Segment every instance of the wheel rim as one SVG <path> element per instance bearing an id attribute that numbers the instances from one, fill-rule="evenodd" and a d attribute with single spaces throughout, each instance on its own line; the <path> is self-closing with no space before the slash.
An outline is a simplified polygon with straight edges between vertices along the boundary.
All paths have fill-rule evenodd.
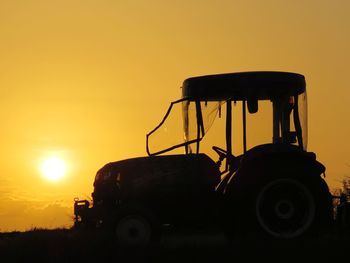
<path id="1" fill-rule="evenodd" d="M 136 215 L 130 215 L 121 219 L 117 224 L 116 229 L 116 233 L 117 239 L 120 243 L 127 244 L 146 244 L 150 242 L 152 232 L 150 224 L 144 217 Z"/>
<path id="2" fill-rule="evenodd" d="M 308 230 L 314 220 L 315 214 L 315 203 L 311 192 L 301 183 L 292 179 L 278 179 L 264 186 L 258 195 L 256 205 L 256 213 L 259 224 L 267 233 L 275 237 L 282 238 L 294 238 L 300 236 Z"/>

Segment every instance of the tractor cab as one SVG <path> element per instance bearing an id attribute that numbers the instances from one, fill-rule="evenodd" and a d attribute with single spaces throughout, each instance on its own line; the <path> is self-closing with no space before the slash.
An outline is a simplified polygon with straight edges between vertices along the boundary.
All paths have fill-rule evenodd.
<path id="1" fill-rule="evenodd" d="M 327 185 L 323 178 L 325 167 L 316 160 L 316 154 L 307 150 L 307 103 L 305 79 L 303 75 L 286 72 L 242 72 L 194 77 L 184 80 L 182 88 L 182 99 L 172 102 L 165 116 L 159 125 L 147 135 L 147 152 L 150 157 L 183 148 L 184 156 L 198 155 L 208 137 L 212 149 L 220 156 L 216 163 L 220 170 L 221 176 L 220 182 L 215 186 L 215 191 L 221 200 L 218 204 L 226 236 L 235 236 L 240 232 L 245 233 L 252 231 L 283 239 L 295 238 L 310 232 L 328 228 L 332 219 L 332 198 Z M 171 118 L 181 105 L 183 123 L 183 130 L 177 134 L 170 130 L 176 125 Z M 224 115 L 224 125 L 219 126 L 224 130 L 222 137 L 216 131 L 213 138 L 208 130 L 215 125 L 214 121 Z M 173 141 L 165 147 L 159 147 L 162 143 Z M 215 143 L 216 139 L 221 140 L 221 148 Z"/>
<path id="2" fill-rule="evenodd" d="M 216 119 L 225 115 L 225 134 L 224 149 L 212 144 L 213 150 L 219 154 L 218 165 L 226 158 L 225 171 L 237 169 L 237 162 L 251 149 L 255 152 L 259 152 L 263 149 L 270 151 L 274 149 L 288 149 L 296 151 L 306 151 L 307 143 L 307 100 L 304 76 L 296 73 L 278 72 L 242 72 L 194 77 L 184 80 L 182 88 L 182 99 L 172 102 L 161 123 L 147 135 L 147 153 L 151 156 L 182 148 L 185 154 L 199 153 L 202 141 Z M 175 125 L 172 121 L 173 115 L 180 114 L 178 108 L 182 108 L 183 129 L 181 133 L 175 134 L 170 131 Z M 164 148 L 157 148 L 162 142 Z M 165 146 L 166 142 L 174 142 Z"/>

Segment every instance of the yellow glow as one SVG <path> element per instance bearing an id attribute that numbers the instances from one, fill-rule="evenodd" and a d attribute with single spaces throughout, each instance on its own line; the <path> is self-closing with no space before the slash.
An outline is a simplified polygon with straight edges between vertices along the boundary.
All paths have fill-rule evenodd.
<path id="1" fill-rule="evenodd" d="M 290 71 L 305 74 L 309 99 L 309 150 L 317 153 L 317 159 L 327 167 L 326 181 L 332 186 L 338 186 L 345 175 L 350 175 L 349 104 L 350 33 L 350 1 L 278 1 L 274 0 L 230 1 L 190 1 L 124 1 L 83 1 L 71 0 L 49 1 L 24 1 L 0 0 L 0 125 L 0 232 L 19 230 L 24 231 L 32 227 L 52 228 L 70 224 L 74 197 L 90 198 L 96 171 L 106 163 L 145 155 L 145 135 L 161 121 L 171 101 L 181 98 L 181 84 L 186 77 L 229 72 L 264 70 Z M 218 157 L 211 148 L 214 144 L 225 148 L 225 124 L 224 117 L 215 121 L 199 150 L 208 154 L 216 161 Z M 242 153 L 242 115 L 238 111 L 232 118 L 233 151 L 237 154 Z M 257 143 L 258 135 L 271 132 L 272 124 L 265 122 L 257 126 L 247 120 L 247 147 Z M 48 160 L 51 156 L 61 160 L 58 169 Z M 177 125 L 182 125 L 182 114 L 175 119 Z M 172 142 L 172 133 L 164 143 Z"/>
<path id="2" fill-rule="evenodd" d="M 55 182 L 61 180 L 64 176 L 66 172 L 66 165 L 65 161 L 57 157 L 51 157 L 44 160 L 41 165 L 41 171 L 44 178 L 50 181 Z"/>

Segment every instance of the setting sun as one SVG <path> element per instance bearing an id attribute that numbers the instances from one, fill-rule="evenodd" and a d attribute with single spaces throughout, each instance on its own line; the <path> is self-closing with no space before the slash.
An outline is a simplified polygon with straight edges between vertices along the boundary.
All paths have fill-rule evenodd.
<path id="1" fill-rule="evenodd" d="M 58 181 L 63 178 L 66 172 L 66 163 L 61 159 L 57 157 L 51 157 L 44 160 L 41 165 L 41 171 L 43 176 L 48 180 L 54 182 Z"/>

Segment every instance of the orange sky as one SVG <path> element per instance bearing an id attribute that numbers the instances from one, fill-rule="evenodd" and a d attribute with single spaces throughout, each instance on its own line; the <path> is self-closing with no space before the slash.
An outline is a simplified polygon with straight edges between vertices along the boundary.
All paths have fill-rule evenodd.
<path id="1" fill-rule="evenodd" d="M 0 118 L 2 126 L 0 133 L 0 231 L 23 230 L 33 227 L 48 227 L 67 226 L 72 223 L 72 205 L 74 196 L 86 198 L 90 196 L 95 173 L 105 162 L 145 155 L 145 136 L 161 119 L 170 101 L 180 98 L 182 81 L 189 76 L 238 71 L 267 70 L 293 71 L 304 74 L 307 81 L 309 105 L 309 150 L 317 153 L 319 160 L 327 166 L 327 182 L 332 186 L 338 186 L 341 179 L 350 174 L 349 103 L 348 71 L 350 67 L 349 1 L 343 0 L 276 1 L 271 0 L 231 1 L 177 1 L 169 2 L 157 0 L 122 1 L 104 0 L 32 0 L 0 0 Z M 56 154 L 67 161 L 67 175 L 55 184 L 44 179 L 39 172 L 40 161 Z"/>

